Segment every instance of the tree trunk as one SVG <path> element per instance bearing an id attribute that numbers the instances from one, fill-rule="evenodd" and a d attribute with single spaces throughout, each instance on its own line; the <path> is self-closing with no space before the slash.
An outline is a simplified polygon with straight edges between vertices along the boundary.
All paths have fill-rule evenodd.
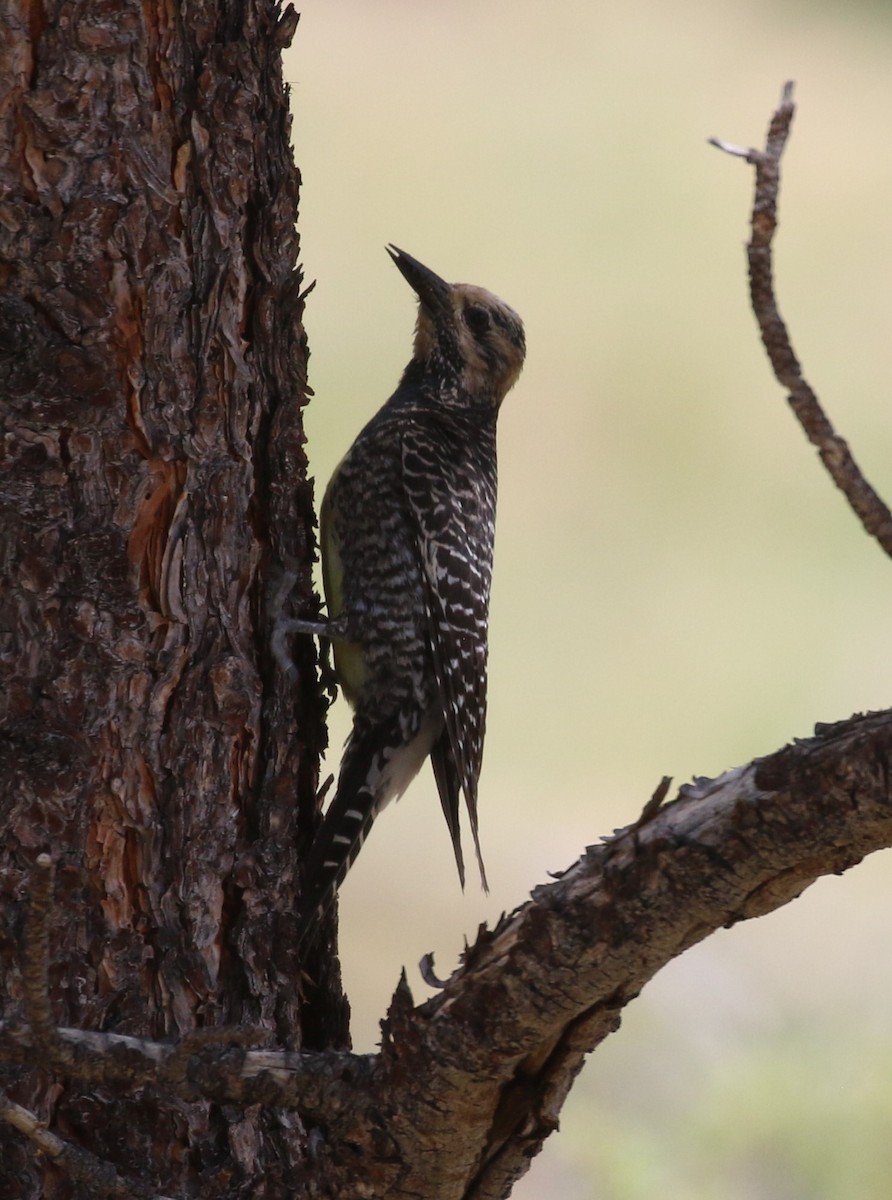
<path id="1" fill-rule="evenodd" d="M 292 605 L 312 611 L 313 506 L 301 428 L 307 361 L 294 224 L 299 180 L 289 148 L 290 121 L 279 56 L 296 20 L 269 0 L 191 0 L 185 4 L 11 0 L 0 68 L 5 88 L 0 153 L 0 391 L 2 398 L 2 639 L 0 1000 L 8 1017 L 22 997 L 19 951 L 26 874 L 43 851 L 58 862 L 50 965 L 54 1019 L 60 1024 L 175 1040 L 205 1026 L 260 1025 L 282 1046 L 301 1045 L 299 970 L 293 954 L 297 845 L 311 835 L 324 726 L 310 641 L 295 646 L 296 672 L 289 677 L 269 653 L 271 616 L 293 579 Z M 10 1095 L 66 1138 L 169 1195 L 276 1197 L 301 1188 L 301 1146 L 296 1115 L 175 1100 L 158 1090 L 123 1097 L 19 1067 L 1 1077 Z M 94 1195 L 43 1161 L 14 1129 L 0 1124 L 0 1199 Z M 347 1013 L 334 968 L 320 969 L 304 1030 L 311 1045 L 344 1046 Z"/>

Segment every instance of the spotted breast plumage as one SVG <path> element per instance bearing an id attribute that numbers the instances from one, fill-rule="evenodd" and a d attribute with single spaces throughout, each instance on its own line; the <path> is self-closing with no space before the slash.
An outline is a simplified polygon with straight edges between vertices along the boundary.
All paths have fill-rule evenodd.
<path id="1" fill-rule="evenodd" d="M 335 795 L 304 863 L 300 939 L 312 938 L 378 813 L 390 800 L 401 795 L 429 755 L 463 887 L 465 874 L 459 827 L 460 795 L 464 796 L 482 882 L 487 884 L 478 836 L 477 797 L 486 720 L 488 621 L 497 492 L 496 423 L 500 404 L 520 373 L 525 353 L 523 325 L 513 309 L 483 288 L 446 282 L 404 251 L 389 247 L 392 258 L 419 298 L 413 355 L 393 396 L 363 429 L 332 476 L 321 507 L 320 538 L 328 622 L 296 622 L 298 629 L 331 638 L 339 683 L 354 709 L 353 727 L 344 752 Z"/>

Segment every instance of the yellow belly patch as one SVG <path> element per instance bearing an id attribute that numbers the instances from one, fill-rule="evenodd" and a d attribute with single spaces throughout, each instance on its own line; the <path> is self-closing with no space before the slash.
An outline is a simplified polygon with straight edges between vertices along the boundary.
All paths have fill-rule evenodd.
<path id="1" fill-rule="evenodd" d="M 320 516 L 320 538 L 322 553 L 323 585 L 327 604 L 329 619 L 333 620 L 343 614 L 343 568 L 339 543 L 333 531 L 329 508 L 329 495 L 328 490 L 323 500 Z M 362 647 L 358 643 L 335 638 L 332 642 L 335 667 L 340 685 L 349 703 L 355 707 L 356 698 L 365 681 L 367 673 Z"/>

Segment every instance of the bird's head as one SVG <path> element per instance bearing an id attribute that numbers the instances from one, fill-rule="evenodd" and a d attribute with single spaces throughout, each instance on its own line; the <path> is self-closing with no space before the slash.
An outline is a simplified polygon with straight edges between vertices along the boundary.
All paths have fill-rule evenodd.
<path id="1" fill-rule="evenodd" d="M 448 283 L 407 253 L 389 245 L 388 250 L 399 270 L 418 296 L 419 308 L 414 347 L 414 360 L 426 364 L 457 385 L 458 398 L 473 404 L 485 403 L 497 407 L 518 378 L 524 362 L 525 344 L 523 324 L 516 312 L 489 291 L 473 285 Z"/>

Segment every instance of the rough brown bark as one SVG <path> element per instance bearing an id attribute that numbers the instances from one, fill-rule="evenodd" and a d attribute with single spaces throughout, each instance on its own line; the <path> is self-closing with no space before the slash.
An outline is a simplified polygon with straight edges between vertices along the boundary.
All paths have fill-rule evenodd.
<path id="1" fill-rule="evenodd" d="M 281 1045 L 299 1045 L 298 968 L 290 949 L 296 901 L 296 842 L 310 830 L 323 728 L 310 643 L 298 646 L 298 684 L 284 678 L 269 654 L 267 600 L 282 565 L 294 574 L 296 605 L 311 606 L 312 499 L 300 426 L 307 367 L 295 228 L 298 179 L 289 148 L 290 121 L 279 56 L 294 20 L 270 1 L 9 1 L 0 62 L 0 342 L 3 681 L 0 738 L 0 1000 L 8 1016 L 22 997 L 18 941 L 23 921 L 24 883 L 39 851 L 50 851 L 58 863 L 51 969 L 53 1013 L 60 1024 L 178 1039 L 197 1027 L 244 1022 L 269 1028 Z M 10 1096 L 95 1155 L 174 1195 L 277 1197 L 302 1174 L 295 1120 L 260 1109 L 234 1109 L 152 1093 L 122 1097 L 33 1070 L 3 1074 Z M 34 1153 L 19 1133 L 1 1124 L 0 1198 L 91 1196 Z M 345 1044 L 345 1012 L 334 970 L 321 971 L 311 1033 L 317 1044 Z"/>

